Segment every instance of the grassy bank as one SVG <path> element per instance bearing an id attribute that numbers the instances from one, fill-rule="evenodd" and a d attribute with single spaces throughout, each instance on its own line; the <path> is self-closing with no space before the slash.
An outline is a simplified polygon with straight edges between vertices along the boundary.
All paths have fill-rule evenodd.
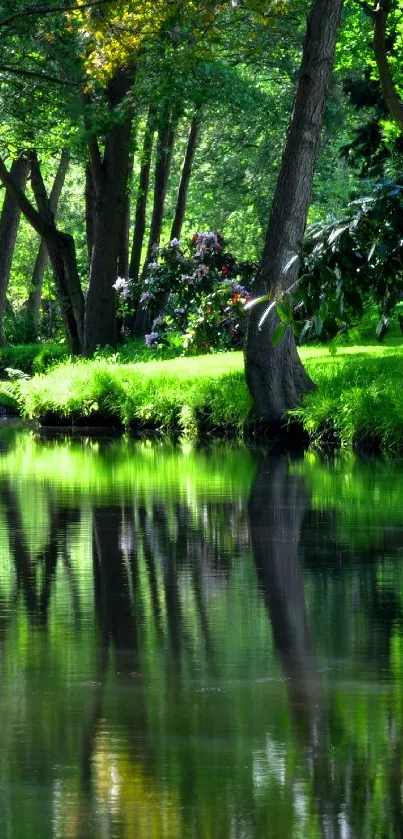
<path id="1" fill-rule="evenodd" d="M 195 435 L 207 431 L 223 434 L 227 432 L 240 433 L 251 406 L 250 398 L 244 383 L 242 355 L 238 353 L 127 364 L 114 363 L 105 360 L 70 362 L 58 366 L 47 373 L 18 383 L 18 401 L 25 416 L 38 419 L 45 424 L 71 423 L 79 425 L 99 425 L 130 426 L 136 428 L 152 428 Z"/>
<path id="2" fill-rule="evenodd" d="M 402 385 L 403 363 L 403 347 L 356 346 L 345 349 L 333 356 L 306 350 L 306 366 L 317 387 L 317 391 L 306 398 L 302 407 L 294 413 L 294 417 L 302 422 L 312 441 L 319 445 L 335 442 L 346 448 L 371 446 L 384 451 L 403 451 L 403 392 Z"/>
<path id="3" fill-rule="evenodd" d="M 123 364 L 116 358 L 62 363 L 43 374 L 13 383 L 3 383 L 0 389 L 4 399 L 10 399 L 23 416 L 49 424 L 97 425 L 108 424 L 116 427 L 151 428 L 194 435 L 206 433 L 241 435 L 251 407 L 251 401 L 245 385 L 241 352 L 197 357 Z M 403 346 L 353 346 L 340 349 L 336 355 L 331 355 L 326 348 L 301 348 L 301 357 L 317 386 L 316 392 L 308 397 L 293 417 L 302 423 L 312 439 L 318 443 L 336 442 L 346 447 L 357 445 L 374 444 L 385 450 L 403 450 L 403 392 L 401 385 L 403 366 Z"/>

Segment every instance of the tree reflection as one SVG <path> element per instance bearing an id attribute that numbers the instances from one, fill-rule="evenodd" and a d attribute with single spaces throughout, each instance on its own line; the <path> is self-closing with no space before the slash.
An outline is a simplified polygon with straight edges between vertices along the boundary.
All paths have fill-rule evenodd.
<path id="1" fill-rule="evenodd" d="M 129 488 L 121 482 L 112 493 L 103 470 L 107 493 L 89 489 L 65 493 L 42 479 L 24 486 L 3 477 L 0 510 L 0 534 L 8 564 L 0 579 L 0 634 L 2 673 L 0 707 L 3 721 L 0 757 L 0 770 L 5 778 L 0 811 L 1 834 L 48 839 L 180 839 L 198 837 L 263 839 L 272 833 L 286 839 L 319 837 L 400 836 L 403 722 L 401 603 L 403 588 L 385 574 L 373 544 L 371 557 L 361 554 L 360 565 L 336 537 L 337 521 L 331 510 L 313 511 L 303 472 L 283 458 L 268 457 L 261 464 L 247 501 L 247 492 L 210 492 L 210 473 L 203 460 L 206 479 L 195 494 L 136 485 L 131 471 Z M 376 625 L 379 638 L 374 654 L 378 666 L 388 667 L 388 685 L 321 672 L 331 633 L 332 655 L 341 648 L 351 670 L 362 665 Z M 40 806 L 20 789 L 42 791 Z M 169 479 L 179 469 L 170 451 Z M 395 588 L 393 611 L 384 596 Z"/>
<path id="2" fill-rule="evenodd" d="M 302 575 L 299 558 L 301 528 L 308 504 L 308 496 L 300 476 L 289 474 L 287 459 L 268 457 L 262 464 L 253 485 L 249 501 L 249 517 L 252 546 L 260 589 L 266 605 L 272 628 L 274 642 L 283 666 L 289 690 L 289 699 L 298 738 L 306 751 L 306 757 L 312 767 L 313 789 L 320 815 L 322 836 L 326 837 L 340 837 L 340 804 L 330 761 L 324 693 L 322 681 L 319 673 L 307 615 Z"/>

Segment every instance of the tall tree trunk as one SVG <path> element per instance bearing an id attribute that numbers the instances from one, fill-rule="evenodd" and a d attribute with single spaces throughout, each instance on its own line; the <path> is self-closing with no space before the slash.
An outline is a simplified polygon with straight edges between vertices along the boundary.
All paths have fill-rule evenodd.
<path id="1" fill-rule="evenodd" d="M 180 239 L 185 214 L 189 184 L 200 132 L 200 115 L 198 114 L 193 117 L 190 128 L 187 146 L 182 169 L 177 199 L 175 214 L 171 230 L 171 240 L 175 238 Z"/>
<path id="2" fill-rule="evenodd" d="M 39 236 L 45 240 L 53 270 L 59 298 L 59 302 L 67 333 L 71 352 L 81 353 L 83 345 L 84 300 L 77 268 L 74 240 L 71 236 L 60 231 L 56 228 L 52 215 L 35 152 L 30 153 L 31 179 L 36 201 L 38 202 L 38 211 L 34 207 L 8 171 L 2 158 L 0 156 L 0 180 L 17 203 L 21 211 Z"/>
<path id="3" fill-rule="evenodd" d="M 378 70 L 382 90 L 389 113 L 401 131 L 403 132 L 403 101 L 398 94 L 389 64 L 388 57 L 386 29 L 389 14 L 392 9 L 392 4 L 390 0 L 377 0 L 370 12 L 373 19 L 374 27 L 374 52 Z"/>
<path id="4" fill-rule="evenodd" d="M 153 246 L 160 244 L 166 194 L 172 159 L 175 131 L 171 114 L 170 116 L 161 122 L 158 133 L 157 151 L 155 168 L 153 209 L 150 229 L 149 240 L 146 259 L 144 265 L 143 272 L 145 271 L 151 258 Z"/>
<path id="5" fill-rule="evenodd" d="M 92 252 L 94 237 L 94 226 L 95 204 L 95 192 L 91 164 L 87 163 L 85 171 L 85 215 L 86 237 L 87 251 L 90 264 L 91 264 Z"/>
<path id="6" fill-rule="evenodd" d="M 153 208 L 147 253 L 143 268 L 143 278 L 151 260 L 154 246 L 159 246 L 160 242 L 163 220 L 165 200 L 172 159 L 175 132 L 172 114 L 162 119 L 159 126 L 154 181 L 154 195 Z M 134 335 L 139 337 L 144 335 L 151 326 L 152 315 L 150 309 L 138 307 L 135 318 L 134 327 Z"/>
<path id="7" fill-rule="evenodd" d="M 258 280 L 258 293 L 268 293 L 272 298 L 291 287 L 298 277 L 298 259 L 294 263 L 289 271 L 284 270 L 292 257 L 299 255 L 304 235 L 327 92 L 333 67 L 335 47 L 343 0 L 313 0 L 308 22 L 295 100 L 275 193 Z M 251 310 L 245 352 L 246 378 L 258 414 L 271 424 L 277 425 L 283 421 L 287 410 L 294 408 L 300 403 L 302 394 L 314 387 L 300 362 L 290 326 L 277 348 L 271 346 L 273 332 L 278 322 L 276 315 L 268 316 L 260 330 L 258 325 L 267 304 L 258 304 Z"/>
<path id="8" fill-rule="evenodd" d="M 155 123 L 155 112 L 153 108 L 150 108 L 144 135 L 141 159 L 141 166 L 137 194 L 134 230 L 130 262 L 129 267 L 129 276 L 134 283 L 137 283 L 139 278 L 140 264 L 146 224 L 146 212 L 150 173 L 152 152 L 154 139 Z"/>
<path id="9" fill-rule="evenodd" d="M 29 295 L 26 306 L 27 328 L 27 336 L 29 340 L 36 340 L 38 335 L 39 318 L 42 294 L 43 281 L 45 270 L 49 260 L 49 257 L 45 242 L 42 238 L 40 245 L 34 268 Z M 70 158 L 69 152 L 63 149 L 49 198 L 49 208 L 55 220 L 56 219 L 59 200 L 64 184 L 69 164 Z"/>
<path id="10" fill-rule="evenodd" d="M 92 174 L 96 194 L 92 253 L 89 285 L 86 302 L 85 321 L 85 352 L 90 355 L 98 346 L 116 346 L 116 333 L 115 292 L 113 285 L 118 275 L 118 264 L 126 221 L 127 193 L 130 160 L 131 114 L 126 113 L 119 123 L 114 121 L 105 138 L 104 153 L 102 157 L 96 139 L 93 135 L 89 138 Z M 107 93 L 111 111 L 123 103 L 133 81 L 133 75 L 122 70 L 117 72 L 111 81 Z"/>
<path id="11" fill-rule="evenodd" d="M 39 212 L 46 221 L 52 233 L 45 238 L 47 249 L 52 267 L 60 305 L 68 336 L 71 350 L 74 354 L 79 354 L 83 351 L 84 343 L 84 298 L 78 273 L 74 239 L 69 235 L 61 232 L 56 229 L 53 213 L 43 180 L 37 156 L 34 151 L 30 156 L 31 170 L 31 184 Z"/>
<path id="12" fill-rule="evenodd" d="M 4 200 L 0 220 L 0 345 L 4 345 L 4 316 L 6 308 L 6 297 L 10 276 L 13 257 L 21 212 L 19 206 L 9 192 L 5 193 Z M 10 173 L 12 177 L 20 189 L 24 191 L 29 170 L 29 161 L 26 154 L 22 153 L 12 162 Z"/>
<path id="13" fill-rule="evenodd" d="M 121 239 L 119 244 L 118 263 L 118 268 L 117 273 L 119 277 L 128 278 L 129 274 L 129 249 L 130 227 L 130 201 L 129 182 L 131 181 L 133 173 L 134 156 L 131 152 L 128 163 L 128 179 L 126 187 L 124 214 Z"/>

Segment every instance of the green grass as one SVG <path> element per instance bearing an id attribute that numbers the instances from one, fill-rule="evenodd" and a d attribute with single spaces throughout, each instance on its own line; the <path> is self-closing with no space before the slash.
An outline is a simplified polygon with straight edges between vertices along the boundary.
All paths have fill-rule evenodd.
<path id="1" fill-rule="evenodd" d="M 0 379 L 4 378 L 8 378 L 8 371 L 19 371 L 28 374 L 38 373 L 43 372 L 51 366 L 68 357 L 68 352 L 65 344 L 49 343 L 36 343 L 32 344 L 3 346 L 0 350 Z"/>
<path id="2" fill-rule="evenodd" d="M 46 373 L 18 383 L 20 404 L 24 415 L 50 423 L 67 422 L 93 424 L 118 424 L 139 427 L 153 427 L 169 431 L 196 435 L 203 431 L 240 433 L 251 406 L 251 401 L 244 382 L 242 353 L 229 353 L 135 364 L 122 364 L 104 360 L 67 362 Z"/>
<path id="3" fill-rule="evenodd" d="M 317 385 L 317 390 L 306 398 L 302 407 L 293 413 L 301 421 L 312 439 L 319 443 L 331 441 L 333 434 L 335 440 L 346 448 L 368 444 L 375 445 L 385 452 L 403 450 L 403 390 L 401 386 L 403 370 L 403 347 L 358 346 L 346 348 L 335 356 L 328 356 L 309 350 L 301 354 L 305 358 L 308 371 Z"/>
<path id="4" fill-rule="evenodd" d="M 242 354 L 237 352 L 161 361 L 156 360 L 122 363 L 120 354 L 94 360 L 66 361 L 31 379 L 0 387 L 0 407 L 3 399 L 16 400 L 23 416 L 49 424 L 59 424 L 132 426 L 136 428 L 152 428 L 195 436 L 207 433 L 221 435 L 242 433 L 251 407 L 251 400 L 245 384 Z M 403 367 L 403 345 L 342 346 L 333 356 L 326 347 L 303 347 L 299 353 L 318 389 L 304 400 L 303 406 L 293 413 L 318 444 L 334 440 L 346 448 L 370 442 L 380 446 L 385 451 L 403 450 L 403 390 L 401 386 Z"/>

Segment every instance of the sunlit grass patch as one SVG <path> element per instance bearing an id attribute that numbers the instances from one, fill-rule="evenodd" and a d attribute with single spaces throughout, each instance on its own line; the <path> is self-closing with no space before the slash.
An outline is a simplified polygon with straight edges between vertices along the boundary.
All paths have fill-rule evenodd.
<path id="1" fill-rule="evenodd" d="M 168 431 L 197 434 L 199 430 L 225 432 L 241 432 L 252 403 L 244 379 L 242 353 L 204 356 L 203 357 L 179 358 L 168 361 L 121 365 L 103 360 L 70 362 L 61 365 L 48 373 L 19 384 L 22 409 L 25 416 L 48 422 L 86 422 L 90 425 L 106 423 L 160 428 Z"/>
<path id="2" fill-rule="evenodd" d="M 318 440 L 329 439 L 329 433 L 333 432 L 341 445 L 347 447 L 355 445 L 374 444 L 384 450 L 403 449 L 403 391 L 402 384 L 403 362 L 403 348 L 365 347 L 354 347 L 336 356 L 332 364 L 318 355 L 307 359 L 307 369 L 317 385 L 317 390 L 304 399 L 303 407 L 294 412 L 294 416 L 301 421 L 311 437 Z"/>

